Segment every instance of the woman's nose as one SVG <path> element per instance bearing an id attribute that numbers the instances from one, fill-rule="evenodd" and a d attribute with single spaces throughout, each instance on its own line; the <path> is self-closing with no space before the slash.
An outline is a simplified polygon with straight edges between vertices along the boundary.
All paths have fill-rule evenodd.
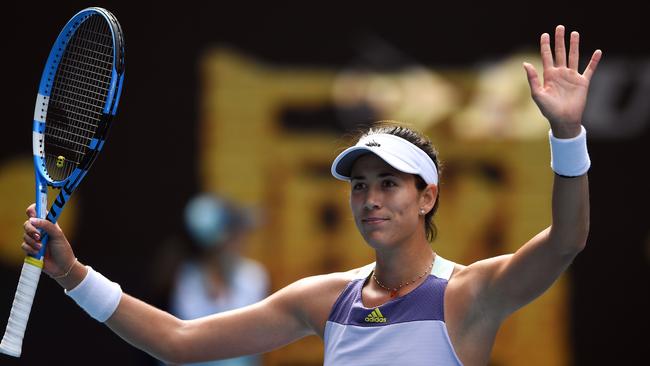
<path id="1" fill-rule="evenodd" d="M 364 209 L 368 210 L 368 211 L 380 208 L 381 207 L 379 194 L 373 189 L 370 189 L 367 194 L 364 204 Z"/>

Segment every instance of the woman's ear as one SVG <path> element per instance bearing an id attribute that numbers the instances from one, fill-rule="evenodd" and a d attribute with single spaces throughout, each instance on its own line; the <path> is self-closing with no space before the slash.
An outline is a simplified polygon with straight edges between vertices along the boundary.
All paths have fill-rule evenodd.
<path id="1" fill-rule="evenodd" d="M 428 184 L 426 188 L 420 193 L 420 203 L 419 207 L 423 210 L 425 214 L 432 210 L 436 202 L 438 194 L 438 189 L 436 184 Z"/>

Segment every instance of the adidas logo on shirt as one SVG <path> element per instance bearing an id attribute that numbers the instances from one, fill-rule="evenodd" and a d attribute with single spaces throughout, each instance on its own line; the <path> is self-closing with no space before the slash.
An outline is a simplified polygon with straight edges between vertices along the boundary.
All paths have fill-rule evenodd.
<path id="1" fill-rule="evenodd" d="M 372 312 L 367 315 L 364 320 L 369 323 L 383 323 L 387 322 L 387 318 L 385 318 L 378 308 L 375 308 Z"/>

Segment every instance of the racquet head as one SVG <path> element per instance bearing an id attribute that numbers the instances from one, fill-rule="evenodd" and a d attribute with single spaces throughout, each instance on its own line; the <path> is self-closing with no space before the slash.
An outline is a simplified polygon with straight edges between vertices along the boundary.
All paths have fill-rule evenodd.
<path id="1" fill-rule="evenodd" d="M 68 190 L 73 190 L 88 169 L 103 146 L 112 118 L 116 112 L 124 76 L 124 39 L 120 25 L 112 13 L 103 8 L 92 7 L 80 11 L 69 21 L 60 33 L 51 50 L 41 78 L 34 115 L 33 132 L 33 148 L 35 169 L 48 185 L 59 188 L 64 187 Z"/>

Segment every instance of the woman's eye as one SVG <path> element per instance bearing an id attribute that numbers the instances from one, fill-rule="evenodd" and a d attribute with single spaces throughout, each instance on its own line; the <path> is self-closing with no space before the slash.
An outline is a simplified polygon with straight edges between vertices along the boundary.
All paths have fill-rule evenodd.
<path id="1" fill-rule="evenodd" d="M 363 183 L 356 183 L 354 184 L 353 185 L 353 190 L 359 190 L 365 188 L 365 184 Z"/>
<path id="2" fill-rule="evenodd" d="M 392 181 L 388 180 L 384 181 L 383 182 L 383 186 L 386 187 L 391 187 L 396 186 L 396 183 Z"/>

